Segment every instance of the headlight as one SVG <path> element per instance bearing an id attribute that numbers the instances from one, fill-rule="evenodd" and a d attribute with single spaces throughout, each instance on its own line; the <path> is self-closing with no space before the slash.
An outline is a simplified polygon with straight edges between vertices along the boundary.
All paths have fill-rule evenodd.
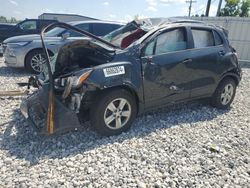
<path id="1" fill-rule="evenodd" d="M 69 96 L 72 89 L 73 88 L 80 88 L 84 82 L 89 76 L 91 74 L 92 70 L 88 70 L 83 72 L 82 71 L 75 73 L 75 74 L 68 77 L 60 78 L 55 80 L 55 86 L 64 87 L 64 92 L 63 90 L 62 98 L 65 99 Z"/>
<path id="2" fill-rule="evenodd" d="M 11 57 L 16 57 L 15 52 L 13 48 L 8 48 L 7 50 L 7 54 Z"/>
<path id="3" fill-rule="evenodd" d="M 24 42 L 20 42 L 8 43 L 9 46 L 13 47 L 17 47 L 24 46 L 30 43 L 32 41 L 22 41 Z"/>
<path id="4" fill-rule="evenodd" d="M 75 73 L 75 74 L 68 77 L 64 77 L 56 79 L 55 80 L 55 84 L 56 86 L 65 87 L 70 85 L 75 88 L 76 88 L 80 87 L 89 76 L 91 74 L 92 70 L 87 70 L 89 71 L 79 72 Z"/>

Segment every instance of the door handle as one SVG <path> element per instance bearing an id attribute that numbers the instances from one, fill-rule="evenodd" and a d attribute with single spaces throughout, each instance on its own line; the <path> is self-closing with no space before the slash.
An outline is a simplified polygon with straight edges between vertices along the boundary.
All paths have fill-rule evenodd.
<path id="1" fill-rule="evenodd" d="M 182 62 L 184 63 L 188 63 L 192 62 L 192 61 L 191 57 L 190 59 L 186 59 Z"/>
<path id="2" fill-rule="evenodd" d="M 169 89 L 173 91 L 178 91 L 179 89 L 177 86 L 173 85 L 171 85 Z"/>
<path id="3" fill-rule="evenodd" d="M 219 55 L 221 56 L 224 56 L 225 55 L 225 51 L 221 50 L 223 51 L 219 51 Z"/>

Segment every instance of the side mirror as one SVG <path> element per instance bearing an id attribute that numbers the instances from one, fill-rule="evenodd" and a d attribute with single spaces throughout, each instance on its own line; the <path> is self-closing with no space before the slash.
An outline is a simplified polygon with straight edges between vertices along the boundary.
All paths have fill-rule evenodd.
<path id="1" fill-rule="evenodd" d="M 61 36 L 63 40 L 65 40 L 70 37 L 70 33 L 68 32 L 66 32 L 61 35 Z"/>

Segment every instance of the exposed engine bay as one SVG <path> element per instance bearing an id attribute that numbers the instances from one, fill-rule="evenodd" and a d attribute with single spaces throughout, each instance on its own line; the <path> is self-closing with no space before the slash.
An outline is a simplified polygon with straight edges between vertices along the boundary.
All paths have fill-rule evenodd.
<path id="1" fill-rule="evenodd" d="M 87 39 L 84 40 L 80 40 L 67 44 L 61 48 L 58 54 L 55 67 L 54 77 L 80 69 L 93 67 L 99 65 L 110 62 L 113 58 L 115 54 L 114 50 L 107 50 L 101 47 Z"/>

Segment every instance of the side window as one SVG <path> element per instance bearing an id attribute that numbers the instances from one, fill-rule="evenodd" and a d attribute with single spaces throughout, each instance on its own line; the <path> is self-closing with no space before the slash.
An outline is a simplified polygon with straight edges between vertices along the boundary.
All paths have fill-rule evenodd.
<path id="1" fill-rule="evenodd" d="M 201 48 L 205 47 L 214 46 L 215 42 L 214 44 L 214 39 L 213 34 L 211 30 L 196 29 L 192 29 L 193 38 L 194 42 L 194 47 L 197 48 Z"/>
<path id="2" fill-rule="evenodd" d="M 97 36 L 103 36 L 111 32 L 120 27 L 120 26 L 116 24 L 112 24 L 98 23 L 94 23 L 93 26 L 93 34 Z"/>
<path id="3" fill-rule="evenodd" d="M 213 31 L 214 35 L 215 45 L 219 45 L 223 44 L 223 41 L 220 35 L 215 31 Z"/>
<path id="4" fill-rule="evenodd" d="M 76 25 L 77 28 L 85 31 L 90 32 L 90 24 L 85 23 L 83 24 Z M 69 33 L 70 33 L 70 37 L 82 37 L 83 35 L 77 32 L 70 30 Z"/>
<path id="5" fill-rule="evenodd" d="M 153 41 L 149 42 L 145 47 L 142 54 L 142 58 L 144 56 L 152 56 L 154 52 L 155 43 L 154 39 Z"/>
<path id="6" fill-rule="evenodd" d="M 85 31 L 90 32 L 90 24 L 88 23 L 83 23 L 85 24 L 80 24 L 76 26 L 77 28 Z"/>
<path id="7" fill-rule="evenodd" d="M 159 54 L 171 52 L 184 50 L 187 49 L 187 40 L 186 33 L 184 28 L 178 28 L 180 29 L 175 29 L 164 33 L 158 36 L 156 40 L 156 44 L 155 53 L 156 55 Z"/>
<path id="8" fill-rule="evenodd" d="M 38 22 L 40 22 L 39 26 L 40 25 L 39 29 L 40 27 L 41 29 L 53 23 L 55 23 L 55 21 L 46 21 L 41 20 Z"/>
<path id="9" fill-rule="evenodd" d="M 23 30 L 36 30 L 37 28 L 37 22 L 35 21 L 26 21 L 22 23 L 18 26 Z"/>

